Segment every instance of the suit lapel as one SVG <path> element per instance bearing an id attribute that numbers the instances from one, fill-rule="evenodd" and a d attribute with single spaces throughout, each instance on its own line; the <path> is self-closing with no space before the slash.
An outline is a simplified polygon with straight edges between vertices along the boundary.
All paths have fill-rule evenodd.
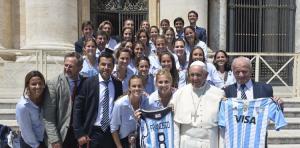
<path id="1" fill-rule="evenodd" d="M 261 89 L 259 88 L 259 84 L 258 86 L 256 82 L 252 80 L 253 86 L 253 98 L 256 99 L 254 98 L 259 98 L 258 95 L 259 94 L 260 94 Z"/>
<path id="2" fill-rule="evenodd" d="M 236 82 L 233 86 L 233 89 L 229 89 L 231 90 L 231 93 L 233 97 L 237 97 L 237 84 Z"/>
<path id="3" fill-rule="evenodd" d="M 97 110 L 98 110 L 99 104 L 99 100 L 100 90 L 100 86 L 99 79 L 98 75 L 94 77 L 94 87 L 93 88 L 97 90 L 95 90 L 96 92 L 95 98 L 96 97 L 95 99 L 97 101 L 95 102 Z"/>

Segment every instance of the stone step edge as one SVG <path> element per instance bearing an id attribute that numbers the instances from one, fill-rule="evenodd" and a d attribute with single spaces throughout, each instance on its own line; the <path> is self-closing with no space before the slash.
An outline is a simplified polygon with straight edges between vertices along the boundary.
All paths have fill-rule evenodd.
<path id="1" fill-rule="evenodd" d="M 300 148 L 300 144 L 268 144 L 268 148 Z"/>
<path id="2" fill-rule="evenodd" d="M 278 130 L 280 131 L 272 130 L 268 130 L 268 138 L 300 138 L 300 130 Z"/>
<path id="3" fill-rule="evenodd" d="M 19 103 L 17 102 L 21 99 L 0 99 L 0 103 L 3 104 L 8 104 L 15 103 Z"/>

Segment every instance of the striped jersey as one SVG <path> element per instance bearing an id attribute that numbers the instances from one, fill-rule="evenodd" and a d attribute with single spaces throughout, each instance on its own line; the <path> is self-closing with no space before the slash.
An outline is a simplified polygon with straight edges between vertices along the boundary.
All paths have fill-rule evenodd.
<path id="1" fill-rule="evenodd" d="M 226 148 L 258 148 L 265 147 L 265 142 L 266 132 L 269 120 L 272 120 L 275 124 L 276 131 L 287 124 L 284 118 L 282 111 L 277 103 L 270 98 L 264 98 L 244 100 L 239 99 L 235 98 L 227 98 L 229 99 L 221 101 L 218 119 L 218 123 L 220 127 L 225 128 L 225 144 Z"/>
<path id="2" fill-rule="evenodd" d="M 141 148 L 173 148 L 174 146 L 174 133 L 173 116 L 172 109 L 171 107 L 167 107 L 162 109 L 153 111 L 149 111 L 141 110 L 142 114 L 141 118 L 140 133 L 140 144 Z"/>

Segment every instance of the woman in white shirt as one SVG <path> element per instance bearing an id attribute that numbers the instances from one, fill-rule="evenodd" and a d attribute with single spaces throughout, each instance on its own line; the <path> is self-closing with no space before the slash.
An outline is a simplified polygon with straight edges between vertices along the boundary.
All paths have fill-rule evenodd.
<path id="1" fill-rule="evenodd" d="M 223 88 L 224 85 L 222 80 L 219 77 L 217 71 L 215 67 L 212 63 L 208 63 L 206 60 L 204 52 L 202 48 L 200 47 L 194 47 L 190 54 L 189 59 L 189 65 L 193 62 L 199 60 L 197 61 L 201 61 L 207 65 L 207 70 L 208 74 L 207 79 L 208 83 L 220 88 Z"/>
<path id="2" fill-rule="evenodd" d="M 216 52 L 214 56 L 213 63 L 217 70 L 218 74 L 220 78 L 223 82 L 225 87 L 232 84 L 236 82 L 236 81 L 233 74 L 231 70 L 231 67 L 229 63 L 229 57 L 225 51 L 221 50 L 220 50 Z"/>
<path id="3" fill-rule="evenodd" d="M 31 71 L 26 75 L 25 80 L 25 86 L 24 90 L 23 95 L 18 103 L 17 102 L 16 109 L 16 116 L 17 122 L 21 131 L 20 146 L 22 148 L 44 148 L 46 147 L 44 142 L 45 132 L 45 127 L 43 122 L 42 111 L 41 105 L 42 105 L 44 99 L 45 81 L 45 80 L 42 74 L 38 71 Z"/>
<path id="4" fill-rule="evenodd" d="M 117 147 L 118 148 L 129 148 L 131 144 L 135 146 L 133 147 L 139 147 L 139 140 L 136 139 L 134 144 L 132 140 L 130 141 L 132 133 L 137 139 L 137 120 L 134 115 L 135 112 L 139 109 L 144 109 L 148 103 L 148 98 L 146 98 L 143 94 L 144 87 L 143 85 L 142 78 L 136 75 L 135 75 L 130 78 L 128 85 L 128 94 L 118 99 L 114 104 L 114 106 L 112 114 L 112 118 L 110 124 L 111 131 L 113 138 L 114 141 Z"/>

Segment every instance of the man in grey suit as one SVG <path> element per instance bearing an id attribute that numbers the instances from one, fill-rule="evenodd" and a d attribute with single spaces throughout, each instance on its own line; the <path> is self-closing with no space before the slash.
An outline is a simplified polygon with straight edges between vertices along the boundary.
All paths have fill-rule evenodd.
<path id="1" fill-rule="evenodd" d="M 73 52 L 65 55 L 64 60 L 64 72 L 60 74 L 56 77 L 47 83 L 48 87 L 46 98 L 45 98 L 43 107 L 44 111 L 44 120 L 47 136 L 48 134 L 48 141 L 49 147 L 56 148 L 61 148 L 76 147 L 78 144 L 73 132 L 72 123 L 72 116 L 73 104 L 75 96 L 79 90 L 84 79 L 84 78 L 79 75 L 80 70 L 82 69 L 83 59 L 81 55 L 77 53 Z"/>

